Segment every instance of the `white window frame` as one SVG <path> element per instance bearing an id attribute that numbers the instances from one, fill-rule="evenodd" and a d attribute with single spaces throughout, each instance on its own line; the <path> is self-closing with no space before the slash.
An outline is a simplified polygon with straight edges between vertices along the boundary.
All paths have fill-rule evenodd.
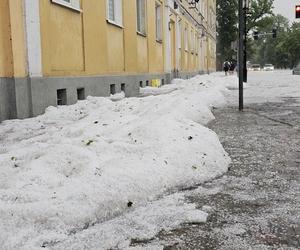
<path id="1" fill-rule="evenodd" d="M 108 23 L 110 23 L 123 28 L 123 1 L 121 0 L 108 0 L 106 1 L 107 9 L 107 16 L 106 18 Z M 114 5 L 114 19 L 110 18 L 109 13 L 109 2 L 112 1 L 113 1 Z"/>
<path id="2" fill-rule="evenodd" d="M 162 29 L 162 4 L 161 4 L 157 2 L 155 4 L 155 15 L 156 37 L 156 41 L 161 42 L 162 42 L 163 39 L 162 38 L 163 34 Z"/>
<path id="3" fill-rule="evenodd" d="M 137 31 L 139 34 L 146 35 L 147 33 L 147 24 L 146 19 L 147 21 L 146 15 L 147 17 L 147 4 L 146 0 L 136 0 L 137 14 Z"/>
<path id="4" fill-rule="evenodd" d="M 51 2 L 57 4 L 71 9 L 79 12 L 83 12 L 82 11 L 80 7 L 80 0 L 51 0 Z"/>

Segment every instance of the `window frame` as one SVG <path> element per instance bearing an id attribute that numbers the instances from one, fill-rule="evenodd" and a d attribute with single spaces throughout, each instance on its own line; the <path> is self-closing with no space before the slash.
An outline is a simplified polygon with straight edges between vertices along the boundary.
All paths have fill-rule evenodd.
<path id="1" fill-rule="evenodd" d="M 145 0 L 136 0 L 137 20 L 137 33 L 143 36 L 146 36 L 147 34 L 147 1 Z M 143 26 L 144 26 L 144 30 L 140 29 Z M 145 8 L 142 8 L 142 2 L 144 6 L 143 7 Z M 144 12 L 145 13 L 141 13 L 142 9 Z M 137 4 L 140 3 L 141 5 Z M 140 13 L 142 14 L 139 14 Z M 143 21 L 143 24 L 142 23 Z"/>
<path id="2" fill-rule="evenodd" d="M 114 20 L 111 19 L 109 14 L 109 5 L 110 0 L 106 0 L 106 21 L 109 23 L 121 28 L 123 28 L 123 1 L 121 0 L 112 0 L 114 4 Z"/>
<path id="3" fill-rule="evenodd" d="M 78 12 L 82 12 L 82 10 L 80 6 L 80 0 L 68 0 L 70 1 L 64 0 L 51 0 L 52 3 L 68 8 Z"/>

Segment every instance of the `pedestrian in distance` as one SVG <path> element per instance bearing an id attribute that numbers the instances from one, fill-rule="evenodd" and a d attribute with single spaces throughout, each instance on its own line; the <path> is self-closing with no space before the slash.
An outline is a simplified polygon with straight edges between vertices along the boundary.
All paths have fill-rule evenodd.
<path id="1" fill-rule="evenodd" d="M 231 62 L 230 65 L 229 69 L 230 75 L 233 75 L 235 70 L 236 66 L 235 62 Z"/>
<path id="2" fill-rule="evenodd" d="M 226 77 L 228 74 L 229 69 L 230 71 L 230 63 L 228 60 L 224 62 L 223 67 L 225 74 Z"/>

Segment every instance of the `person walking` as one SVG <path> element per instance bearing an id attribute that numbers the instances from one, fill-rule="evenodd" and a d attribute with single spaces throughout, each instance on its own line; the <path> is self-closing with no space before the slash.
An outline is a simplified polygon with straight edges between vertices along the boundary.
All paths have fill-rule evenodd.
<path id="1" fill-rule="evenodd" d="M 232 61 L 230 64 L 229 71 L 230 71 L 230 75 L 233 75 L 235 70 L 236 66 L 235 62 Z"/>
<path id="2" fill-rule="evenodd" d="M 223 67 L 225 74 L 226 77 L 228 74 L 229 69 L 230 71 L 230 63 L 228 60 L 224 62 Z"/>

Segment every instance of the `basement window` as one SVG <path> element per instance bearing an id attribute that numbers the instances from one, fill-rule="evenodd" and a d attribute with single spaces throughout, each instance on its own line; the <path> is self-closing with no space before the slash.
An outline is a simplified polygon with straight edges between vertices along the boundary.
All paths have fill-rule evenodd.
<path id="1" fill-rule="evenodd" d="M 58 89 L 57 92 L 57 105 L 66 105 L 67 103 L 67 98 L 66 89 Z"/>
<path id="2" fill-rule="evenodd" d="M 116 94 L 116 85 L 115 84 L 111 84 L 110 87 L 110 94 L 112 95 Z"/>
<path id="3" fill-rule="evenodd" d="M 71 9 L 76 11 L 81 12 L 80 4 L 80 0 L 51 0 L 51 2 L 57 4 Z"/>
<path id="4" fill-rule="evenodd" d="M 143 86 L 143 81 L 141 81 L 139 82 L 141 89 Z"/>
<path id="5" fill-rule="evenodd" d="M 80 100 L 84 100 L 85 98 L 85 89 L 83 88 L 78 88 L 77 91 L 77 99 Z"/>
<path id="6" fill-rule="evenodd" d="M 146 86 L 149 86 L 149 80 L 146 81 Z"/>
<path id="7" fill-rule="evenodd" d="M 125 93 L 126 86 L 125 83 L 122 83 L 121 86 L 121 91 L 123 91 Z"/>

